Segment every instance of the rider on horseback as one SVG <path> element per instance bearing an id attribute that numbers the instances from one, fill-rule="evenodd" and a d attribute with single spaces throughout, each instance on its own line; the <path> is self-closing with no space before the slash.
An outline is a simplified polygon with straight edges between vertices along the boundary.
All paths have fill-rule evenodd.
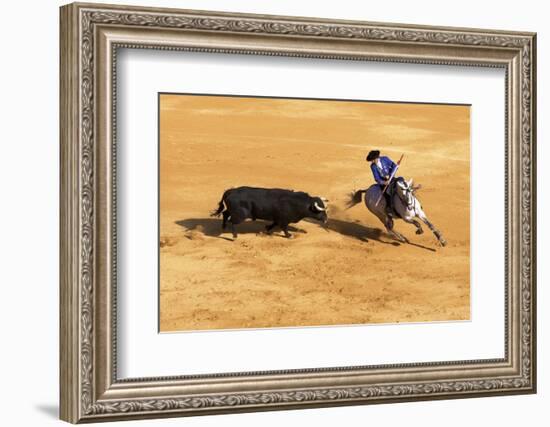
<path id="1" fill-rule="evenodd" d="M 386 212 L 388 216 L 396 216 L 393 204 L 394 185 L 396 177 L 393 177 L 394 172 L 397 167 L 396 163 L 386 156 L 380 156 L 380 150 L 373 150 L 368 153 L 366 160 L 371 162 L 371 168 L 375 181 L 379 184 L 382 191 L 387 186 L 384 196 L 386 203 Z"/>

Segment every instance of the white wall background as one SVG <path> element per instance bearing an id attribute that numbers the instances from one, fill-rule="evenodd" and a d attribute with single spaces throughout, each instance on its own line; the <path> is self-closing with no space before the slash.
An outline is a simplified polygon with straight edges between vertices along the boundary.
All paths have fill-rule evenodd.
<path id="1" fill-rule="evenodd" d="M 2 5 L 0 87 L 0 192 L 2 203 L 0 211 L 0 318 L 1 322 L 0 393 L 2 425 L 44 426 L 62 424 L 57 419 L 58 385 L 58 192 L 59 163 L 58 140 L 58 8 L 62 3 L 56 0 L 8 2 Z M 538 300 L 539 304 L 539 393 L 535 395 L 289 411 L 131 422 L 123 425 L 252 426 L 307 425 L 397 425 L 404 422 L 409 426 L 518 425 L 547 426 L 550 401 L 550 378 L 547 367 L 550 356 L 550 341 L 545 327 L 550 318 L 545 304 L 550 304 L 549 291 L 545 287 L 550 269 L 544 262 L 550 247 L 541 237 L 550 235 L 548 224 L 542 220 L 550 215 L 550 202 L 543 196 L 548 193 L 549 170 L 544 167 L 550 156 L 548 146 L 543 143 L 548 137 L 549 128 L 543 120 L 539 120 L 538 136 L 539 242 Z M 538 32 L 538 118 L 549 117 L 550 103 L 546 76 L 550 75 L 550 35 L 544 3 L 533 0 L 480 2 L 467 0 L 452 2 L 395 0 L 390 2 L 275 0 L 268 1 L 222 0 L 132 0 L 133 4 L 213 10 L 424 24 L 534 31 Z"/>

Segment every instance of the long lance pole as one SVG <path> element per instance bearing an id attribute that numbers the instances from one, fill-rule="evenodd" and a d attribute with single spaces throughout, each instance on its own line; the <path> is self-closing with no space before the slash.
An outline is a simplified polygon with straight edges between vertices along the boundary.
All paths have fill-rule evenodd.
<path id="1" fill-rule="evenodd" d="M 404 154 L 402 154 L 397 163 L 385 186 L 384 186 L 383 190 L 375 204 L 376 207 L 378 205 L 387 189 L 395 175 L 397 171 L 404 156 Z"/>

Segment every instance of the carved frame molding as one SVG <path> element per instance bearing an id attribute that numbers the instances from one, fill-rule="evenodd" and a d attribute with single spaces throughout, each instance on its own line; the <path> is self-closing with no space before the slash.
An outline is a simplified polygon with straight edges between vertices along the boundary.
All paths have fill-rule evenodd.
<path id="1" fill-rule="evenodd" d="M 61 8 L 61 326 L 61 419 L 74 422 L 306 407 L 475 396 L 503 393 L 533 393 L 536 387 L 535 290 L 536 247 L 535 124 L 535 34 L 326 20 L 83 4 L 72 4 Z M 342 59 L 505 67 L 507 72 L 507 206 L 508 278 L 506 317 L 506 357 L 501 360 L 449 362 L 407 365 L 214 375 L 194 378 L 154 378 L 119 381 L 116 374 L 116 285 L 104 285 L 103 277 L 116 277 L 116 188 L 113 184 L 116 157 L 113 148 L 116 120 L 116 50 L 122 47 Z M 249 385 L 270 375 L 274 378 L 273 387 L 259 390 Z M 197 392 L 186 388 L 189 381 L 208 385 L 210 391 Z M 343 386 L 335 378 L 349 374 L 350 384 Z M 300 386 L 284 386 L 289 379 Z M 179 43 L 177 37 L 192 38 Z M 239 391 L 239 378 L 244 384 Z"/>

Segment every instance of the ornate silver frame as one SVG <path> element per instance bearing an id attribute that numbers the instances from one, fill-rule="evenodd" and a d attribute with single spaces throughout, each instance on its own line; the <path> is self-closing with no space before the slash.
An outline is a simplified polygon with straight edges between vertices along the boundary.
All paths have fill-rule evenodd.
<path id="1" fill-rule="evenodd" d="M 536 289 L 535 74 L 536 34 L 530 33 L 432 27 L 288 17 L 236 14 L 90 4 L 73 4 L 61 7 L 61 37 L 60 126 L 61 144 L 60 353 L 61 419 L 74 423 L 82 422 L 296 408 L 527 393 L 536 392 L 535 293 Z M 166 378 L 116 379 L 116 235 L 114 130 L 115 126 L 116 48 L 121 47 L 270 55 L 501 67 L 506 70 L 506 189 L 506 324 L 505 355 L 504 359 L 302 370 Z"/>

